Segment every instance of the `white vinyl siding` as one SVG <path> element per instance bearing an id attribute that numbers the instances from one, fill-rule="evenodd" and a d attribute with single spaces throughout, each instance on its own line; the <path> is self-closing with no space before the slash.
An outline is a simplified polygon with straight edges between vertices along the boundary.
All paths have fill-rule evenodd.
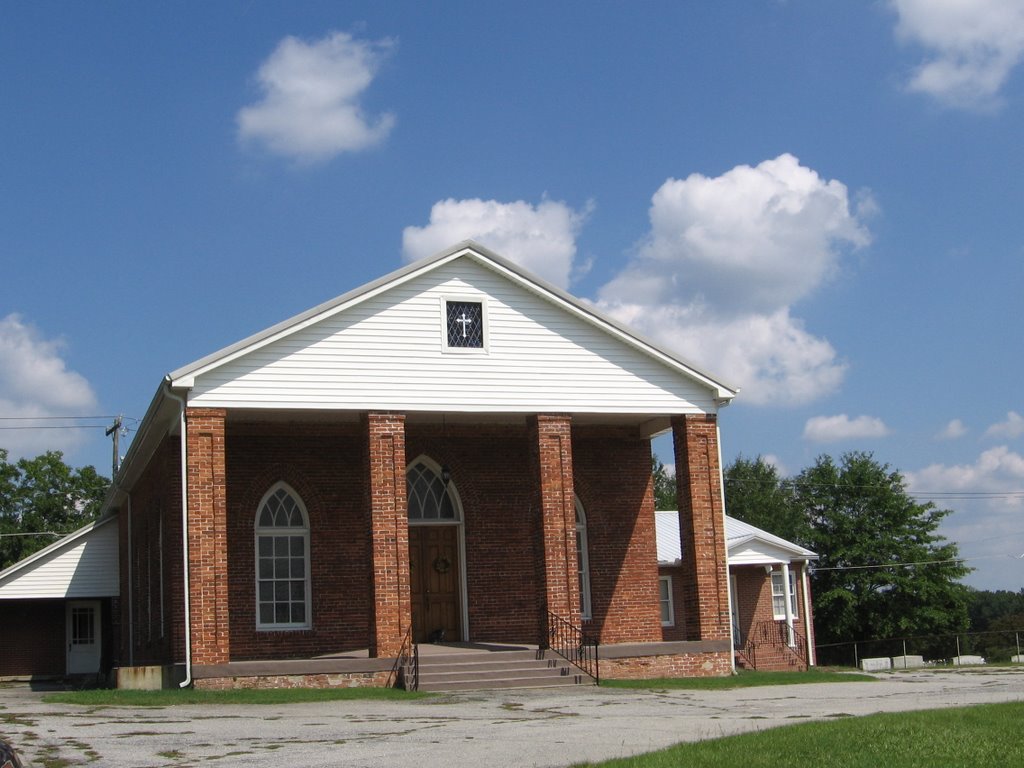
<path id="1" fill-rule="evenodd" d="M 13 566 L 0 581 L 0 599 L 91 598 L 114 596 L 119 595 L 118 560 L 118 526 L 116 520 L 109 520 L 89 530 L 73 534 L 42 552 L 33 560 L 21 567 Z"/>
<path id="2" fill-rule="evenodd" d="M 477 262 L 461 259 L 398 285 L 198 375 L 188 401 L 194 406 L 332 409 L 457 410 L 474 412 L 713 413 L 712 389 Z M 440 313 L 446 296 L 487 303 L 487 354 L 445 354 Z"/>

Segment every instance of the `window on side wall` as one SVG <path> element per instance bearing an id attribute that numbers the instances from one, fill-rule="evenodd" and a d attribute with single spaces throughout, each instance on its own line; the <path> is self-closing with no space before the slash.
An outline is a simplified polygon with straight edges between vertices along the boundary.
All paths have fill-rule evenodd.
<path id="1" fill-rule="evenodd" d="M 674 610 L 672 590 L 672 576 L 659 576 L 659 595 L 661 622 L 662 626 L 674 626 Z"/>
<path id="2" fill-rule="evenodd" d="M 772 589 L 772 599 L 774 619 L 779 620 L 786 619 L 783 571 L 773 571 L 771 575 Z M 793 569 L 789 571 L 791 612 L 794 618 L 798 617 L 797 604 L 796 573 Z"/>
<path id="3" fill-rule="evenodd" d="M 311 627 L 309 557 L 309 527 L 307 513 L 299 496 L 284 483 L 278 483 L 269 490 L 258 507 L 255 525 L 256 606 L 257 628 L 261 630 L 302 629 Z"/>

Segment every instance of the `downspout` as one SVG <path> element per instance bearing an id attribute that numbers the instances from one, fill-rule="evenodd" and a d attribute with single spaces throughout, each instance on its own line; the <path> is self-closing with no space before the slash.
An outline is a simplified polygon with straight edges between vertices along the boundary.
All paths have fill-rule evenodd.
<path id="1" fill-rule="evenodd" d="M 735 633 L 736 629 L 733 625 L 732 594 L 730 578 L 731 574 L 728 559 L 728 541 L 723 541 L 725 547 L 726 563 L 726 585 L 727 607 L 729 619 L 729 653 L 731 672 L 736 675 Z M 716 438 L 718 458 L 718 472 L 720 488 L 720 497 L 722 501 L 722 521 L 723 539 L 726 539 L 726 508 L 724 486 L 724 476 L 722 470 L 722 454 L 720 428 L 716 417 Z"/>
<path id="2" fill-rule="evenodd" d="M 808 666 L 816 666 L 815 649 L 812 636 L 812 623 L 810 609 L 809 584 L 808 573 L 808 563 L 804 562 L 801 569 L 801 575 L 803 595 L 803 601 L 805 628 L 805 635 L 808 648 L 807 656 L 808 660 Z"/>
<path id="3" fill-rule="evenodd" d="M 179 685 L 180 689 L 192 686 L 191 627 L 188 517 L 187 449 L 186 420 L 185 418 L 186 399 L 177 395 L 171 390 L 169 377 L 165 381 L 165 393 L 180 404 L 179 422 L 180 442 L 180 473 L 181 477 L 183 572 L 184 598 L 184 640 L 185 678 Z"/>

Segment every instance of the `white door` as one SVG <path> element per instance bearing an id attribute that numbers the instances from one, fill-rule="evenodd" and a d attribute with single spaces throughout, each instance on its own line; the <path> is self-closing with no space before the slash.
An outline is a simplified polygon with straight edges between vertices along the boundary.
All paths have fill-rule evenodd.
<path id="1" fill-rule="evenodd" d="M 100 601 L 69 601 L 67 605 L 66 621 L 67 631 L 67 674 L 95 674 L 100 671 L 101 639 Z"/>

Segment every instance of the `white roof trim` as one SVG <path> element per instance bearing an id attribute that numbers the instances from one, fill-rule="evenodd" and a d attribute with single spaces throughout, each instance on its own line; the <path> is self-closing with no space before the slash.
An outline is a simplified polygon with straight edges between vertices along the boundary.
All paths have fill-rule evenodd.
<path id="1" fill-rule="evenodd" d="M 0 585 L 11 581 L 16 574 L 38 561 L 72 546 L 80 539 L 87 536 L 93 531 L 117 519 L 117 515 L 106 515 L 68 534 L 53 543 L 12 565 L 0 572 Z"/>
<path id="2" fill-rule="evenodd" d="M 750 543 L 759 543 L 780 553 L 780 558 L 771 558 L 757 561 L 764 564 L 811 560 L 819 558 L 815 552 L 735 518 L 725 515 L 727 559 L 737 558 L 741 560 L 740 551 Z M 658 558 L 660 565 L 671 565 L 678 562 L 680 554 L 678 511 L 657 511 L 655 514 Z M 756 564 L 749 561 L 738 564 Z"/>
<path id="3" fill-rule="evenodd" d="M 684 360 L 677 355 L 644 338 L 562 290 L 528 273 L 517 265 L 472 241 L 464 241 L 441 253 L 418 261 L 280 323 L 171 372 L 168 377 L 171 386 L 177 388 L 191 388 L 198 376 L 329 317 L 459 258 L 467 257 L 497 272 L 664 364 L 698 381 L 713 391 L 719 405 L 727 404 L 740 390 L 725 383 Z"/>

